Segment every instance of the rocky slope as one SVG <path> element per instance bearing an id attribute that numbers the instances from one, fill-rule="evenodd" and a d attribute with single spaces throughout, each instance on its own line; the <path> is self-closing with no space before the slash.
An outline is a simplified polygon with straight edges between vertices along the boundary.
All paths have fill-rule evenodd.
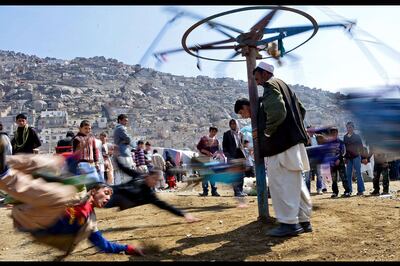
<path id="1" fill-rule="evenodd" d="M 72 60 L 63 60 L 52 58 L 41 58 L 11 51 L 0 51 L 0 100 L 2 106 L 11 106 L 10 112 L 1 116 L 9 115 L 20 110 L 36 110 L 37 115 L 44 109 L 67 110 L 70 119 L 94 118 L 105 115 L 108 119 L 110 133 L 117 115 L 122 112 L 128 113 L 132 122 L 132 133 L 138 138 L 145 138 L 152 141 L 154 146 L 166 146 L 192 149 L 200 137 L 207 133 L 209 125 L 216 125 L 220 130 L 220 137 L 228 128 L 228 120 L 237 117 L 232 110 L 236 98 L 248 96 L 247 82 L 230 78 L 211 78 L 204 76 L 191 77 L 177 76 L 136 65 L 128 65 L 113 59 L 107 59 L 101 56 L 90 58 L 76 58 Z M 337 99 L 344 96 L 319 89 L 313 89 L 297 84 L 291 85 L 307 109 L 306 123 L 318 126 L 333 124 L 343 129 L 345 123 L 350 117 L 337 103 Z M 249 120 L 240 120 L 242 126 L 249 124 Z M 259 94 L 263 94 L 260 87 Z"/>

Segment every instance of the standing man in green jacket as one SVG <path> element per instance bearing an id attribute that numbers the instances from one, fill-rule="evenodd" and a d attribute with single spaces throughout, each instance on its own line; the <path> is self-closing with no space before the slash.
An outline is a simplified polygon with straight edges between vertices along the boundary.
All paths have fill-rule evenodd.
<path id="1" fill-rule="evenodd" d="M 257 115 L 257 131 L 252 133 L 258 136 L 260 156 L 266 157 L 268 170 L 268 183 L 275 213 L 280 226 L 267 232 L 269 236 L 281 237 L 297 235 L 300 233 L 312 231 L 310 220 L 312 207 L 310 195 L 301 173 L 309 170 L 309 162 L 305 146 L 308 140 L 307 134 L 303 124 L 305 109 L 292 90 L 281 80 L 273 77 L 274 67 L 262 61 L 253 71 L 256 83 L 264 87 L 264 91 Z M 245 118 L 252 117 L 249 99 L 238 99 L 235 104 L 235 112 Z"/>

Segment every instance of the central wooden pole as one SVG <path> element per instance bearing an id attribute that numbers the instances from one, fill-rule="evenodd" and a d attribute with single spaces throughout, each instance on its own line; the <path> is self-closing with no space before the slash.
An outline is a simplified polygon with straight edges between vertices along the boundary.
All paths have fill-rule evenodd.
<path id="1" fill-rule="evenodd" d="M 268 223 L 270 219 L 268 207 L 268 199 L 264 158 L 259 156 L 259 150 L 258 135 L 255 139 L 253 133 L 253 142 L 254 154 L 256 169 L 256 183 L 257 191 L 258 207 L 259 215 L 258 219 L 263 222 Z M 256 48 L 251 47 L 247 46 L 242 49 L 242 54 L 246 57 L 247 69 L 248 83 L 249 97 L 251 112 L 251 124 L 253 132 L 257 132 L 257 114 L 259 105 L 258 100 L 258 94 L 257 85 L 253 73 L 252 73 L 256 66 L 256 60 L 257 52 Z"/>

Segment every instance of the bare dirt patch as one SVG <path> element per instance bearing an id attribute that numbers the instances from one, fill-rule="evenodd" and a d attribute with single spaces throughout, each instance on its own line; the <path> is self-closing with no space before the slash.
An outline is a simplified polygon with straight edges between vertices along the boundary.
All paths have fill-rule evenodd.
<path id="1" fill-rule="evenodd" d="M 189 224 L 183 219 L 151 205 L 147 205 L 119 212 L 114 209 L 97 209 L 98 226 L 108 240 L 134 244 L 143 243 L 148 244 L 151 248 L 145 257 L 138 257 L 119 254 L 101 254 L 87 241 L 81 243 L 65 261 L 270 261 L 274 260 L 299 261 L 400 261 L 400 192 L 400 181 L 391 181 L 390 186 L 393 197 L 387 198 L 364 196 L 354 196 L 347 198 L 330 199 L 330 192 L 323 195 L 313 195 L 313 212 L 312 221 L 314 232 L 290 238 L 274 238 L 265 236 L 265 232 L 274 225 L 258 222 L 257 197 L 246 197 L 248 208 L 237 208 L 237 202 L 230 187 L 219 184 L 220 197 L 197 197 L 201 189 L 198 185 L 191 191 L 165 192 L 158 193 L 160 197 L 202 219 L 200 222 Z M 54 249 L 34 243 L 28 235 L 14 231 L 9 209 L 2 207 L 0 211 L 0 261 L 54 261 L 61 253 Z M 274 216 L 271 199 L 269 205 L 270 215 Z M 365 185 L 368 193 L 372 188 L 372 182 Z"/>

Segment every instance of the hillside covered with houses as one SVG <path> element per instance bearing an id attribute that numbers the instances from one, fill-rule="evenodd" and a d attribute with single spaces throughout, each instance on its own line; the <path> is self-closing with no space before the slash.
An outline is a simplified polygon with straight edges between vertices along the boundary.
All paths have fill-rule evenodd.
<path id="1" fill-rule="evenodd" d="M 232 109 L 236 98 L 248 96 L 247 82 L 230 78 L 211 78 L 206 76 L 188 77 L 159 72 L 150 68 L 143 68 L 139 65 L 130 65 L 100 56 L 89 58 L 78 57 L 72 60 L 64 60 L 48 57 L 44 58 L 11 51 L 0 51 L 0 119 L 6 132 L 12 136 L 16 126 L 14 122 L 16 114 L 23 112 L 27 113 L 29 118 L 28 122 L 37 129 L 42 140 L 41 152 L 53 152 L 56 142 L 64 136 L 69 129 L 77 132 L 80 121 L 86 118 L 92 122 L 94 134 L 106 131 L 111 135 L 119 113 L 127 113 L 130 119 L 130 132 L 134 138 L 148 140 L 155 146 L 194 150 L 199 138 L 208 132 L 209 126 L 214 125 L 220 129 L 219 138 L 228 128 L 228 121 L 232 118 L 239 118 Z M 341 109 L 338 101 L 343 95 L 296 84 L 290 84 L 307 109 L 306 123 L 316 126 L 337 125 L 343 134 L 345 122 L 350 118 L 350 114 Z M 241 126 L 249 125 L 251 121 L 239 119 Z M 262 88 L 259 88 L 259 95 L 262 95 Z"/>

